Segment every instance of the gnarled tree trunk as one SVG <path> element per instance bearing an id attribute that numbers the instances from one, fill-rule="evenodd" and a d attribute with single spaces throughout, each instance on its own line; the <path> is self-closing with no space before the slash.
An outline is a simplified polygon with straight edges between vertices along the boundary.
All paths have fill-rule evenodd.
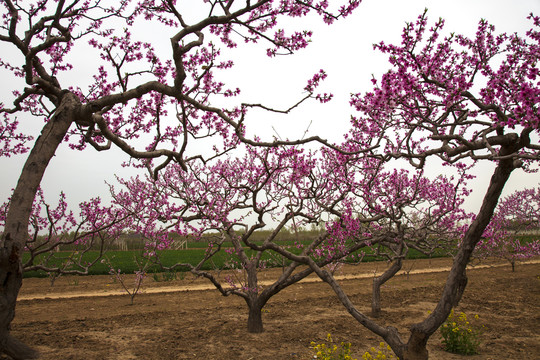
<path id="1" fill-rule="evenodd" d="M 423 322 L 416 324 L 411 327 L 411 335 L 400 359 L 403 360 L 428 360 L 428 353 L 426 347 L 427 342 L 430 336 L 441 326 L 448 316 L 451 310 L 461 299 L 467 283 L 466 271 L 466 267 L 473 251 L 490 221 L 496 207 L 502 191 L 510 175 L 515 168 L 512 159 L 500 160 L 495 170 L 486 193 L 481 207 L 475 219 L 472 223 L 465 235 L 455 259 L 440 300 L 435 309 Z"/>
<path id="2" fill-rule="evenodd" d="M 54 155 L 59 145 L 63 140 L 80 107 L 80 101 L 73 95 L 68 93 L 63 97 L 62 101 L 55 114 L 44 127 L 28 157 L 20 176 L 12 197 L 6 219 L 4 232 L 0 241 L 0 351 L 16 359 L 30 359 L 38 357 L 38 353 L 10 335 L 10 325 L 15 315 L 16 300 L 22 283 L 22 263 L 21 258 L 28 236 L 28 227 L 33 203 L 36 193 L 49 162 Z"/>

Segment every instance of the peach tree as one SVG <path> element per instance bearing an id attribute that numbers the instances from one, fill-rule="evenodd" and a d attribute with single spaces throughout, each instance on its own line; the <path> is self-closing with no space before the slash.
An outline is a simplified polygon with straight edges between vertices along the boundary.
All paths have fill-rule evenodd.
<path id="1" fill-rule="evenodd" d="M 461 180 L 440 176 L 432 180 L 424 176 L 422 171 L 384 170 L 382 161 L 368 157 L 342 154 L 339 150 L 323 149 L 317 152 L 294 147 L 282 148 L 258 148 L 246 147 L 242 157 L 229 157 L 205 163 L 190 163 L 188 173 L 173 165 L 162 171 L 156 180 L 150 176 L 123 181 L 120 189 L 111 188 L 116 204 L 142 224 L 138 231 L 153 240 L 148 244 L 148 255 L 160 264 L 160 250 L 169 248 L 171 232 L 187 237 L 204 238 L 209 242 L 206 252 L 196 266 L 180 262 L 163 268 L 167 270 L 183 268 L 210 280 L 223 296 L 235 295 L 244 299 L 249 309 L 248 332 L 263 332 L 261 311 L 271 297 L 313 273 L 314 269 L 295 257 L 311 259 L 319 268 L 332 269 L 342 262 L 355 263 L 362 261 L 367 253 L 381 256 L 382 252 L 393 252 L 395 264 L 400 264 L 410 248 L 429 255 L 436 249 L 455 246 L 461 230 L 459 222 L 468 216 L 460 209 L 466 192 Z M 287 228 L 296 229 L 323 222 L 325 230 L 311 240 L 297 238 L 295 244 L 285 244 L 279 240 L 280 233 Z M 220 269 L 213 272 L 203 269 L 217 256 L 226 257 L 228 266 L 234 270 L 223 279 Z M 380 311 L 380 286 L 398 271 L 389 271 L 373 285 L 374 308 Z M 259 281 L 261 270 L 275 265 L 282 265 L 282 273 L 274 280 Z M 253 241 L 257 231 L 270 226 L 274 228 L 262 241 Z"/>
<path id="2" fill-rule="evenodd" d="M 0 61 L 5 80 L 11 84 L 11 97 L 0 104 L 0 155 L 5 156 L 27 152 L 27 158 L 11 199 L 0 244 L 0 350 L 16 359 L 36 358 L 36 352 L 11 336 L 9 332 L 10 324 L 15 314 L 15 304 L 22 280 L 21 256 L 28 238 L 28 227 L 35 196 L 49 162 L 62 142 L 66 141 L 75 150 L 90 146 L 101 152 L 116 147 L 133 159 L 141 159 L 135 164 L 156 173 L 170 163 L 175 163 L 185 170 L 192 159 L 216 157 L 231 150 L 241 141 L 264 146 L 276 146 L 287 142 L 262 143 L 246 137 L 244 122 L 253 105 L 234 103 L 233 98 L 241 90 L 227 87 L 219 79 L 219 73 L 231 67 L 234 62 L 221 58 L 217 42 L 233 49 L 240 42 L 249 44 L 261 42 L 269 44 L 267 55 L 291 54 L 307 46 L 312 34 L 310 30 L 289 33 L 276 27 L 284 17 L 301 18 L 311 13 L 328 23 L 352 13 L 360 1 L 352 0 L 333 10 L 326 1 L 235 1 L 209 0 L 198 3 L 196 13 L 189 4 L 181 4 L 174 0 L 108 1 L 95 0 L 83 1 L 46 0 L 24 1 L 1 0 L 0 42 L 4 45 Z M 27 122 L 32 121 L 42 128 L 40 136 L 33 142 L 16 124 L 23 119 Z M 322 75 L 317 74 L 300 102 L 316 97 L 323 102 L 328 100 L 327 96 L 313 93 Z M 208 138 L 212 145 L 200 152 L 188 144 Z M 227 107 L 212 106 L 218 99 L 230 100 Z M 149 42 L 142 37 L 149 28 L 156 34 Z M 300 141 L 305 142 L 322 139 L 308 138 Z"/>
<path id="3" fill-rule="evenodd" d="M 491 220 L 502 192 L 513 171 L 536 171 L 540 157 L 540 115 L 538 107 L 540 100 L 539 74 L 540 40 L 540 17 L 530 15 L 532 25 L 525 38 L 515 34 L 496 34 L 493 26 L 482 20 L 475 35 L 471 37 L 454 34 L 441 38 L 444 20 L 440 19 L 430 26 L 425 12 L 414 22 L 408 23 L 403 31 L 401 44 L 396 45 L 381 43 L 374 45 L 376 49 L 388 55 L 391 69 L 379 79 L 373 79 L 374 89 L 364 94 L 356 94 L 351 97 L 351 104 L 359 113 L 352 118 L 351 129 L 343 148 L 352 151 L 356 149 L 375 148 L 372 156 L 386 162 L 405 160 L 414 168 L 423 169 L 438 161 L 449 170 L 466 171 L 480 161 L 492 162 L 494 169 L 480 208 L 465 232 L 440 298 L 435 308 L 426 318 L 410 327 L 408 339 L 401 336 L 395 327 L 380 325 L 359 311 L 332 276 L 308 259 L 304 259 L 322 279 L 330 284 L 349 313 L 361 324 L 380 336 L 389 344 L 400 359 L 428 359 L 426 345 L 429 338 L 447 318 L 452 308 L 457 305 L 467 284 L 466 267 L 475 248 Z"/>

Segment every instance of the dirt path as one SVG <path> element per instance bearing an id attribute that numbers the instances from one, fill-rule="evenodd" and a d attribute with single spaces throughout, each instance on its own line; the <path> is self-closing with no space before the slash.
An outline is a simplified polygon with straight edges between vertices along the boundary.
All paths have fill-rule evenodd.
<path id="1" fill-rule="evenodd" d="M 77 291 L 66 293 L 58 293 L 52 292 L 52 288 L 48 293 L 42 294 L 37 293 L 29 294 L 23 294 L 18 297 L 18 300 L 59 299 L 65 299 L 81 297 L 100 297 L 126 295 L 126 291 L 122 289 L 113 289 L 109 289 L 98 291 Z M 203 284 L 194 284 L 182 285 L 151 287 L 143 288 L 142 292 L 148 294 L 169 293 L 187 291 L 199 291 L 214 290 L 215 286 L 207 282 Z M 450 266 L 438 267 L 424 267 L 412 270 L 401 270 L 396 276 L 404 275 L 421 274 L 444 272 L 450 271 Z M 350 273 L 334 276 L 339 281 L 346 280 L 365 279 L 372 278 L 376 275 L 380 275 L 383 271 L 378 270 L 370 273 L 360 273 L 350 274 Z M 473 266 L 469 266 L 468 269 L 481 269 L 508 266 L 507 262 L 501 262 L 497 263 L 481 264 Z M 320 278 L 312 276 L 299 281 L 299 283 L 306 283 L 321 282 Z M 536 264 L 540 263 L 540 259 L 523 261 L 519 264 Z M 264 280 L 259 282 L 261 286 L 267 286 L 272 284 L 274 280 Z M 443 260 L 447 263 L 447 258 Z"/>

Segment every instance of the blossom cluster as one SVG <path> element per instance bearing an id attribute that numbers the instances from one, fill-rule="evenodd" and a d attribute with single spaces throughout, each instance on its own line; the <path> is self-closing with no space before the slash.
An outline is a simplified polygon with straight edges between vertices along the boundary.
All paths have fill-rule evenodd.
<path id="1" fill-rule="evenodd" d="M 513 151 L 506 145 L 518 138 L 511 132 L 520 131 L 526 140 L 531 133 L 540 131 L 538 60 L 540 56 L 538 29 L 539 24 L 538 17 L 530 16 L 533 26 L 527 33 L 528 40 L 516 34 L 496 34 L 493 26 L 482 20 L 474 37 L 453 34 L 441 39 L 444 22 L 441 18 L 429 28 L 426 11 L 414 22 L 408 23 L 403 31 L 401 44 L 395 45 L 382 42 L 375 45 L 375 49 L 387 54 L 392 68 L 379 79 L 373 79 L 374 89 L 364 94 L 353 94 L 350 103 L 360 113 L 352 119 L 352 132 L 348 135 L 352 146 L 363 148 L 378 146 L 386 156 L 408 158 L 416 167 L 422 167 L 427 156 L 438 155 L 444 162 L 455 164 L 465 159 L 479 159 L 497 160 L 509 151 L 526 162 L 537 158 L 535 147 L 529 140 L 520 142 Z"/>
<path id="2" fill-rule="evenodd" d="M 172 1 L 147 0 L 136 2 L 127 0 L 122 2 L 92 0 L 70 5 L 60 3 L 58 8 L 33 3 L 9 2 L 0 4 L 5 10 L 0 25 L 0 35 L 29 61 L 25 66 L 5 57 L 0 58 L 0 66 L 26 82 L 26 88 L 14 89 L 11 109 L 3 105 L 0 110 L 5 119 L 0 127 L 0 142 L 3 156 L 25 151 L 24 142 L 30 138 L 16 132 L 15 112 L 27 112 L 48 122 L 54 115 L 66 92 L 76 95 L 80 102 L 79 115 L 64 138 L 72 149 L 83 150 L 88 144 L 101 151 L 115 145 L 134 158 L 145 160 L 130 163 L 135 166 L 161 169 L 171 161 L 179 163 L 185 171 L 185 163 L 199 157 L 212 158 L 233 150 L 244 135 L 247 107 L 233 102 L 241 90 L 234 86 L 226 86 L 219 74 L 235 65 L 232 60 L 222 58 L 219 44 L 236 48 L 238 40 L 248 43 L 265 42 L 269 44 L 268 55 L 291 54 L 308 46 L 313 31 L 305 30 L 290 33 L 275 26 L 283 18 L 307 17 L 311 13 L 329 23 L 349 15 L 358 7 L 360 0 L 346 0 L 331 10 L 327 1 L 262 1 L 255 4 L 223 1 L 213 2 L 201 1 L 196 15 L 187 16 L 182 4 Z M 209 138 L 213 145 L 211 150 L 201 152 L 186 145 L 191 142 Z M 139 29 L 142 25 L 153 27 L 156 34 L 167 34 L 149 39 Z M 326 93 L 311 96 L 321 102 L 328 102 L 333 95 Z M 76 73 L 82 65 L 91 75 L 83 80 Z M 80 65 L 72 55 L 81 52 L 88 54 Z M 217 103 L 225 103 L 223 107 L 213 107 Z"/>
<path id="3" fill-rule="evenodd" d="M 13 120 L 6 116 L 6 114 L 2 114 L 4 115 L 0 122 L 0 157 L 9 157 L 13 155 L 22 154 L 28 151 L 28 146 L 27 148 L 26 143 L 32 140 L 33 138 L 17 131 L 18 124 L 18 120 Z M 2 108 L 2 104 L 0 104 L 0 109 Z"/>

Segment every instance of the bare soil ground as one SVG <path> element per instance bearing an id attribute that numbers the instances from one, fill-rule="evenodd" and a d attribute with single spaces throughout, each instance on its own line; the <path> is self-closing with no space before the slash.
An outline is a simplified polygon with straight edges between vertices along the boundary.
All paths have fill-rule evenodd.
<path id="1" fill-rule="evenodd" d="M 313 359 L 310 341 L 323 342 L 329 332 L 336 342 L 351 342 L 355 357 L 361 358 L 362 353 L 380 342 L 379 338 L 363 328 L 344 309 L 328 285 L 314 278 L 286 289 L 269 301 L 263 316 L 265 332 L 261 334 L 250 334 L 246 331 L 247 307 L 241 298 L 223 297 L 215 290 L 202 290 L 210 284 L 203 279 L 193 279 L 189 276 L 181 280 L 154 282 L 151 276 L 145 280 L 144 292 L 136 296 L 134 305 L 129 305 L 129 297 L 119 291 L 120 285 L 107 276 L 61 277 L 51 288 L 47 279 L 25 279 L 11 333 L 41 351 L 42 359 L 248 359 Z M 509 265 L 497 261 L 483 262 L 489 267 L 473 268 L 468 271 L 469 283 L 458 310 L 470 315 L 478 314 L 484 327 L 479 355 L 463 356 L 446 353 L 441 348 L 440 336 L 437 332 L 429 342 L 430 359 L 540 359 L 540 262 L 537 258 L 532 264 L 518 264 L 513 274 Z M 411 272 L 394 277 L 382 290 L 383 310 L 382 323 L 396 326 L 405 337 L 409 325 L 420 320 L 435 306 L 448 272 L 442 270 L 451 263 L 449 259 L 407 261 L 403 268 Z M 360 310 L 369 313 L 372 272 L 384 270 L 385 263 L 344 267 L 341 283 Z M 266 280 L 276 279 L 281 269 L 269 269 L 261 275 Z"/>

